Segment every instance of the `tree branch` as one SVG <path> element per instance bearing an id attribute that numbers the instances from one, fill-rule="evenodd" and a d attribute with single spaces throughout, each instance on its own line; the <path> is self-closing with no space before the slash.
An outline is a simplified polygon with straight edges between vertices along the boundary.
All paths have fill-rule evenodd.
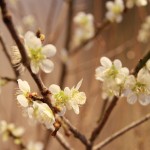
<path id="1" fill-rule="evenodd" d="M 99 123 L 93 131 L 91 135 L 90 141 L 93 143 L 98 136 L 101 132 L 109 117 L 113 109 L 116 105 L 118 100 L 119 100 L 119 98 L 115 96 L 110 104 L 106 110 L 103 116 L 102 117 L 102 118 Z"/>
<path id="2" fill-rule="evenodd" d="M 124 134 L 129 131 L 140 125 L 145 122 L 149 120 L 150 118 L 150 114 L 147 114 L 146 116 L 128 125 L 122 129 L 115 133 L 109 137 L 107 138 L 103 141 L 93 147 L 93 150 L 99 150 L 104 147 L 108 145 L 110 143 Z"/>
<path id="3" fill-rule="evenodd" d="M 74 0 L 69 0 L 68 2 L 67 0 L 68 6 L 68 16 L 67 18 L 68 22 L 66 30 L 66 36 L 65 45 L 65 49 L 68 53 L 70 51 L 70 47 L 71 35 L 72 31 L 71 33 L 72 24 L 73 12 L 73 4 Z M 59 83 L 60 87 L 63 88 L 64 86 L 65 80 L 67 73 L 67 64 L 63 62 L 62 61 L 61 68 L 62 70 L 61 71 Z"/>
<path id="4" fill-rule="evenodd" d="M 88 141 L 86 137 L 77 130 L 69 121 L 70 120 L 68 120 L 64 117 L 62 117 L 62 119 L 67 126 L 68 126 L 70 131 L 74 134 L 74 137 L 80 140 L 83 144 L 87 146 L 90 145 L 90 141 Z"/>

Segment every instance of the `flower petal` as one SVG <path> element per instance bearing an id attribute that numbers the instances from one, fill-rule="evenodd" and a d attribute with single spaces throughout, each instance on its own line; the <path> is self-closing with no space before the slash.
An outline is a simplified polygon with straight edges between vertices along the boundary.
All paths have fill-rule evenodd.
<path id="1" fill-rule="evenodd" d="M 150 102 L 150 96 L 144 95 L 140 95 L 139 97 L 139 101 L 141 105 L 145 106 L 149 104 Z"/>
<path id="2" fill-rule="evenodd" d="M 112 64 L 111 60 L 106 57 L 102 57 L 100 60 L 100 62 L 102 65 L 103 66 L 107 68 L 111 67 L 112 65 Z"/>
<path id="3" fill-rule="evenodd" d="M 50 85 L 49 89 L 52 94 L 54 94 L 59 93 L 61 89 L 60 88 L 58 85 L 53 84 L 51 85 Z"/>
<path id="4" fill-rule="evenodd" d="M 40 68 L 46 73 L 48 73 L 52 72 L 52 71 L 54 67 L 54 65 L 52 61 L 47 59 L 43 60 L 40 64 Z"/>
<path id="5" fill-rule="evenodd" d="M 79 114 L 79 106 L 77 104 L 73 104 L 71 105 L 73 109 L 76 114 Z"/>
<path id="6" fill-rule="evenodd" d="M 55 55 L 56 53 L 56 47 L 55 46 L 51 44 L 46 44 L 48 45 L 45 45 L 42 49 L 41 53 L 46 56 L 49 57 L 51 57 Z"/>
<path id="7" fill-rule="evenodd" d="M 79 89 L 82 83 L 83 79 L 81 79 L 78 83 L 76 87 L 75 88 L 77 91 Z"/>
<path id="8" fill-rule="evenodd" d="M 122 66 L 122 64 L 120 60 L 119 59 L 115 59 L 114 62 L 113 62 L 116 68 L 116 69 L 120 69 Z"/>
<path id="9" fill-rule="evenodd" d="M 28 104 L 28 100 L 25 96 L 21 95 L 19 95 L 18 94 L 17 99 L 21 106 L 26 107 L 28 107 L 29 103 Z"/>
<path id="10" fill-rule="evenodd" d="M 127 102 L 130 104 L 134 104 L 137 100 L 137 95 L 133 93 L 131 94 L 127 97 Z"/>
<path id="11" fill-rule="evenodd" d="M 30 67 L 31 69 L 34 74 L 37 74 L 39 71 L 39 65 L 36 63 L 32 61 L 31 60 Z"/>
<path id="12" fill-rule="evenodd" d="M 20 79 L 16 80 L 18 81 L 18 84 L 19 88 L 21 91 L 27 93 L 25 92 L 30 92 L 30 87 L 27 81 L 23 81 Z"/>

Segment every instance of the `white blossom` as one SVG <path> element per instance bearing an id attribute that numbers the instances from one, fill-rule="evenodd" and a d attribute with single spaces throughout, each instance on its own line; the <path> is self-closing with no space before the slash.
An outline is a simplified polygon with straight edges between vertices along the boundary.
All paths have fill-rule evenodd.
<path id="1" fill-rule="evenodd" d="M 135 5 L 139 7 L 140 6 L 146 6 L 148 2 L 146 1 L 148 0 L 127 0 L 126 4 L 127 8 L 133 8 Z"/>
<path id="2" fill-rule="evenodd" d="M 64 111 L 65 107 L 69 108 L 67 109 L 72 109 L 73 107 L 73 109 L 76 114 L 79 114 L 79 106 L 84 104 L 86 101 L 86 96 L 84 92 L 79 92 L 79 89 L 82 83 L 82 79 L 77 85 L 76 87 L 72 87 L 70 90 L 69 87 L 67 87 L 63 90 L 61 90 L 59 86 L 54 84 L 52 84 L 49 88 L 50 92 L 51 90 L 52 95 L 53 105 L 59 108 L 60 108 L 61 111 Z"/>
<path id="3" fill-rule="evenodd" d="M 20 91 L 18 92 L 19 94 L 17 97 L 17 99 L 20 105 L 24 108 L 25 112 L 27 112 L 28 116 L 36 121 L 37 121 L 43 124 L 48 128 L 50 128 L 53 123 L 54 123 L 55 119 L 52 111 L 47 104 L 42 102 L 35 99 L 33 100 L 31 97 L 32 93 L 31 93 L 29 84 L 25 81 L 23 81 L 20 79 L 18 79 L 18 83 Z"/>
<path id="4" fill-rule="evenodd" d="M 24 133 L 24 128 L 20 127 L 16 127 L 15 124 L 12 123 L 8 124 L 5 120 L 1 120 L 3 121 L 0 121 L 0 132 L 2 135 L 2 139 L 5 141 L 7 141 L 10 136 L 12 135 L 16 138 L 14 138 L 14 142 L 20 142 L 21 135 L 22 137 Z"/>
<path id="5" fill-rule="evenodd" d="M 49 73 L 53 71 L 54 65 L 52 61 L 47 58 L 49 58 L 55 55 L 56 51 L 55 45 L 54 47 L 52 44 L 48 44 L 44 46 L 42 46 L 42 43 L 39 37 L 38 39 L 33 32 L 28 31 L 25 35 L 24 38 L 25 45 L 28 53 L 28 55 L 31 61 L 30 66 L 33 73 L 37 74 L 39 71 L 39 69 L 42 69 L 45 73 Z"/>
<path id="6" fill-rule="evenodd" d="M 149 38 L 150 40 L 150 16 L 147 16 L 145 21 L 142 25 L 139 31 L 138 36 L 137 38 L 139 42 L 145 43 L 148 42 Z"/>
<path id="7" fill-rule="evenodd" d="M 124 10 L 124 5 L 123 0 L 116 0 L 113 2 L 114 1 L 110 1 L 106 2 L 106 7 L 108 11 L 107 10 L 106 17 L 109 21 L 114 22 L 120 23 L 122 20 L 122 14 Z"/>
<path id="8" fill-rule="evenodd" d="M 148 105 L 150 102 L 150 76 L 149 72 L 146 67 L 145 67 L 141 69 L 138 74 L 137 77 L 135 77 L 132 75 L 130 75 L 127 79 L 125 83 L 125 87 L 124 94 L 127 98 L 127 100 L 130 104 L 134 104 L 137 100 L 141 103 L 140 104 L 144 105 Z"/>
<path id="9" fill-rule="evenodd" d="M 104 94 L 103 92 L 103 97 L 109 97 L 111 99 L 115 94 L 115 96 L 119 96 L 121 93 L 122 88 L 123 88 L 126 77 L 129 75 L 129 71 L 128 68 L 124 67 L 122 67 L 122 64 L 120 60 L 116 59 L 115 59 L 112 63 L 110 59 L 106 57 L 102 57 L 100 60 L 101 66 L 96 69 L 96 79 L 101 81 L 102 83 L 103 81 L 103 88 Z"/>
<path id="10" fill-rule="evenodd" d="M 50 128 L 53 124 L 55 121 L 54 115 L 52 111 L 47 104 L 39 101 L 35 101 L 33 102 L 33 106 L 32 110 L 31 107 L 29 112 L 28 110 L 29 115 L 31 116 L 39 122 L 45 125 L 47 129 L 51 129 Z"/>
<path id="11" fill-rule="evenodd" d="M 86 40 L 87 40 L 92 37 L 94 36 L 94 18 L 92 14 L 87 14 L 83 12 L 79 12 L 74 18 L 74 20 L 73 20 L 76 26 L 75 33 L 74 32 L 73 42 L 75 45 L 76 46 L 80 44 Z"/>
<path id="12" fill-rule="evenodd" d="M 43 143 L 39 142 L 34 142 L 30 141 L 27 145 L 27 148 L 24 150 L 43 150 L 44 148 L 44 147 Z"/>
<path id="13" fill-rule="evenodd" d="M 30 28 L 34 26 L 35 24 L 35 19 L 33 15 L 27 15 L 23 17 L 22 21 L 24 25 Z"/>

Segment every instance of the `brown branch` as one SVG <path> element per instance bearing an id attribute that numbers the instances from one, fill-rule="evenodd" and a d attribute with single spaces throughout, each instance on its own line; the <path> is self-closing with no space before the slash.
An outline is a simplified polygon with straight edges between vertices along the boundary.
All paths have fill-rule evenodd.
<path id="1" fill-rule="evenodd" d="M 97 119 L 97 123 L 99 123 L 103 116 L 108 104 L 109 100 L 108 99 L 104 99 L 106 100 L 103 100 L 103 102 L 100 115 L 98 121 Z"/>
<path id="2" fill-rule="evenodd" d="M 67 126 L 68 126 L 69 130 L 73 133 L 75 138 L 79 139 L 84 145 L 89 146 L 90 145 L 90 141 L 88 141 L 86 137 L 77 130 L 69 121 L 70 120 L 68 120 L 64 117 L 62 117 L 62 119 Z"/>
<path id="3" fill-rule="evenodd" d="M 8 82 L 12 81 L 13 82 L 17 83 L 17 79 L 6 77 L 0 77 L 0 79 L 4 80 Z"/>
<path id="4" fill-rule="evenodd" d="M 81 49 L 84 47 L 90 42 L 97 38 L 103 29 L 107 27 L 110 23 L 108 20 L 104 20 L 100 25 L 99 24 L 95 32 L 95 35 L 84 42 L 80 45 L 75 48 L 68 53 L 68 54 L 70 57 L 76 55 L 80 50 Z"/>
<path id="5" fill-rule="evenodd" d="M 91 135 L 90 141 L 93 143 L 98 136 L 101 132 L 109 117 L 112 111 L 116 105 L 119 98 L 115 96 L 110 104 L 106 110 L 101 120 L 94 130 L 93 131 Z"/>
<path id="6" fill-rule="evenodd" d="M 58 132 L 56 136 L 56 138 L 63 147 L 67 150 L 73 150 L 73 149 L 68 143 L 60 132 Z"/>
<path id="7" fill-rule="evenodd" d="M 73 4 L 74 0 L 69 0 L 68 2 L 67 0 L 68 6 L 68 18 L 67 16 L 68 23 L 66 29 L 66 33 L 65 48 L 68 53 L 70 50 L 71 32 L 72 34 L 71 30 L 72 26 L 73 10 Z M 65 81 L 67 73 L 67 64 L 63 62 L 62 61 L 61 67 L 61 71 L 59 83 L 60 87 L 63 88 L 64 86 Z"/>
<path id="8" fill-rule="evenodd" d="M 141 59 L 140 60 L 138 64 L 135 68 L 133 74 L 134 75 L 136 76 L 140 69 L 144 67 L 146 63 L 150 58 L 150 49 L 147 54 Z"/>
<path id="9" fill-rule="evenodd" d="M 0 42 L 2 46 L 3 51 L 7 58 L 12 68 L 16 78 L 19 76 L 19 72 L 16 68 L 15 70 L 15 67 L 12 63 L 10 55 L 8 53 L 8 49 L 7 51 L 6 45 L 1 35 L 0 36 Z"/>
<path id="10" fill-rule="evenodd" d="M 124 134 L 138 126 L 147 121 L 150 119 L 150 114 L 147 114 L 146 116 L 128 125 L 122 129 L 115 133 L 109 137 L 107 138 L 103 141 L 93 147 L 93 150 L 99 150 L 104 147 L 110 143 Z"/>

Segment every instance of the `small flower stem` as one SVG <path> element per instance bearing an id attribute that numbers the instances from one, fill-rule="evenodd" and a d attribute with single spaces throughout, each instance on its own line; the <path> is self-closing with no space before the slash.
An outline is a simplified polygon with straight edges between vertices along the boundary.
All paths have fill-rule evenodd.
<path id="1" fill-rule="evenodd" d="M 104 147 L 111 143 L 111 142 L 115 140 L 124 134 L 138 126 L 144 123 L 145 123 L 145 122 L 150 120 L 150 114 L 147 114 L 146 116 L 138 120 L 133 122 L 117 132 L 113 134 L 107 138 L 103 141 L 93 147 L 93 150 L 99 150 Z"/>

